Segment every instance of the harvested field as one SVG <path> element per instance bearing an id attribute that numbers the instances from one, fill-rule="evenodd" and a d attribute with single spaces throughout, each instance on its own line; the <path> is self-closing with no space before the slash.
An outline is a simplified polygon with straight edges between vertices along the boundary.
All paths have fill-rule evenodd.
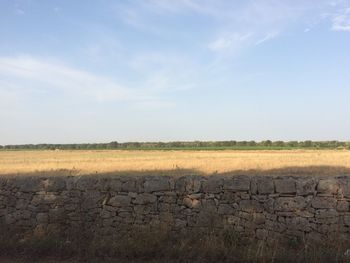
<path id="1" fill-rule="evenodd" d="M 253 174 L 257 173 L 280 174 L 304 174 L 337 175 L 350 174 L 350 151 L 344 150 L 304 150 L 262 151 L 154 151 L 95 150 L 91 151 L 0 151 L 0 174 L 29 174 L 48 171 L 52 174 L 56 175 L 68 173 L 74 175 L 115 173 L 147 173 L 151 172 L 163 174 L 189 174 L 238 173 Z"/>

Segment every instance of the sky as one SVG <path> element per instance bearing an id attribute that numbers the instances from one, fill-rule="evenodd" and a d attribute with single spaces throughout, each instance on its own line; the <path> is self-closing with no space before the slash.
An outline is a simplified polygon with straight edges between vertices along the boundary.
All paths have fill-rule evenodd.
<path id="1" fill-rule="evenodd" d="M 231 140 L 350 140 L 350 0 L 113 0 L 0 0 L 0 144 L 57 143 L 85 143 L 119 141 Z"/>

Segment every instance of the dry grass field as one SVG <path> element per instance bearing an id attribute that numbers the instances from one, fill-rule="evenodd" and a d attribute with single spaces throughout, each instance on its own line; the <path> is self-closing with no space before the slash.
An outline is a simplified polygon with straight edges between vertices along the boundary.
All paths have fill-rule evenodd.
<path id="1" fill-rule="evenodd" d="M 195 174 L 231 173 L 245 173 L 249 174 L 256 173 L 281 174 L 306 174 L 337 175 L 350 174 L 350 151 L 342 150 L 296 150 L 274 151 L 143 151 L 96 150 L 92 151 L 0 151 L 0 174 L 28 174 L 47 171 L 54 175 L 67 174 L 80 175 L 114 173 L 118 174 L 137 173 L 141 174 L 150 172 L 164 174 L 186 174 L 190 173 Z"/>

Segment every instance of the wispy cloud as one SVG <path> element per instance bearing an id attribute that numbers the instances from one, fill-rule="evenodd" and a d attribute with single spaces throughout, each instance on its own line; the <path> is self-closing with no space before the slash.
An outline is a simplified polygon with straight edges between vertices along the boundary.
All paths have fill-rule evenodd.
<path id="1" fill-rule="evenodd" d="M 32 94 L 39 93 L 51 93 L 58 92 L 67 96 L 74 96 L 78 98 L 84 98 L 98 102 L 113 101 L 145 101 L 153 99 L 152 95 L 148 95 L 139 90 L 129 88 L 122 85 L 112 79 L 87 72 L 58 62 L 27 56 L 20 56 L 16 57 L 0 57 L 0 75 L 2 79 L 6 79 L 7 83 L 2 83 L 0 90 L 10 90 L 12 93 L 15 92 L 21 93 L 30 91 Z"/>
<path id="2" fill-rule="evenodd" d="M 20 15 L 20 16 L 25 14 L 25 10 L 24 12 L 23 8 L 21 8 L 17 3 L 15 6 L 15 13 L 16 15 Z"/>
<path id="3" fill-rule="evenodd" d="M 131 62 L 124 64 L 130 74 L 138 77 L 134 81 L 123 78 L 124 83 L 113 78 L 96 74 L 70 66 L 54 59 L 47 59 L 30 56 L 0 57 L 0 91 L 3 96 L 0 97 L 1 102 L 6 98 L 33 98 L 40 95 L 47 95 L 50 97 L 59 95 L 68 98 L 76 98 L 77 101 L 89 101 L 98 103 L 111 102 L 127 102 L 139 106 L 151 106 L 148 108 L 165 107 L 174 106 L 174 102 L 169 97 L 175 92 L 186 90 L 196 87 L 197 83 L 196 80 L 198 67 L 190 61 L 175 55 L 158 53 L 150 53 L 136 56 L 130 59 Z"/>
<path id="4" fill-rule="evenodd" d="M 350 7 L 342 10 L 341 10 L 333 16 L 332 21 L 332 30 L 337 31 L 345 31 L 350 32 Z"/>
<path id="5" fill-rule="evenodd" d="M 221 53 L 225 52 L 226 54 L 233 53 L 238 50 L 248 42 L 252 36 L 252 34 L 250 33 L 241 33 L 243 34 L 237 33 L 232 33 L 234 34 L 229 34 L 226 36 L 222 36 L 218 38 L 209 44 L 208 46 L 210 50 Z"/>
<path id="6" fill-rule="evenodd" d="M 273 33 L 268 33 L 263 37 L 260 39 L 256 41 L 255 45 L 259 45 L 265 42 L 275 38 L 279 35 L 278 34 L 277 32 L 271 32 Z"/>
<path id="7" fill-rule="evenodd" d="M 161 20 L 171 18 L 175 16 L 193 14 L 205 17 L 211 20 L 213 26 L 207 30 L 206 37 L 201 40 L 207 42 L 205 45 L 213 52 L 219 53 L 221 57 L 225 51 L 225 56 L 231 56 L 236 54 L 246 48 L 250 48 L 275 39 L 282 35 L 290 29 L 300 26 L 300 31 L 308 32 L 326 19 L 331 20 L 332 24 L 332 29 L 338 31 L 350 31 L 350 13 L 349 8 L 350 4 L 348 0 L 314 0 L 310 1 L 298 0 L 287 0 L 283 1 L 265 0 L 248 0 L 243 2 L 219 0 L 215 1 L 207 0 L 180 0 L 176 1 L 168 0 L 135 0 L 132 5 L 118 5 L 119 14 L 121 19 L 130 26 L 160 35 L 168 33 L 168 28 L 162 26 Z M 329 11 L 330 15 L 324 16 Z M 199 38 L 203 37 L 198 35 Z"/>
<path id="8" fill-rule="evenodd" d="M 167 52 L 151 52 L 143 54 L 135 55 L 128 64 L 135 74 L 136 74 L 142 79 L 142 83 L 137 84 L 145 90 L 149 90 L 155 92 L 167 93 L 182 90 L 187 90 L 198 86 L 198 79 L 201 71 L 201 67 L 191 59 L 188 59 L 178 54 L 174 54 Z"/>

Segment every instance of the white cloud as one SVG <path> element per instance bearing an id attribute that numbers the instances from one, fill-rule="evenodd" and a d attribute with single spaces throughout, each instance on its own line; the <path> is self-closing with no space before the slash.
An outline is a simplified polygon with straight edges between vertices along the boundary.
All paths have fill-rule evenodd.
<path id="1" fill-rule="evenodd" d="M 332 20 L 332 29 L 339 31 L 350 31 L 349 7 L 350 3 L 349 0 L 313 0 L 309 1 L 301 0 L 286 0 L 282 1 L 268 0 L 227 1 L 223 0 L 180 0 L 176 1 L 170 0 L 136 0 L 130 5 L 119 5 L 118 8 L 121 19 L 129 25 L 136 28 L 159 35 L 166 35 L 170 28 L 162 26 L 162 19 L 171 19 L 176 16 L 192 14 L 201 16 L 211 20 L 211 27 L 207 29 L 206 37 L 201 39 L 205 42 L 204 46 L 208 47 L 212 51 L 218 53 L 221 57 L 225 51 L 224 56 L 232 56 L 246 48 L 252 47 L 277 38 L 288 30 L 297 27 L 301 27 L 304 32 L 308 32 L 325 20 Z"/>
<path id="2" fill-rule="evenodd" d="M 255 45 L 259 45 L 265 42 L 275 38 L 279 35 L 278 34 L 277 32 L 271 32 L 273 33 L 268 33 L 263 37 L 260 39 L 256 41 Z"/>
<path id="3" fill-rule="evenodd" d="M 73 98 L 79 102 L 84 101 L 101 102 L 99 103 L 116 101 L 125 102 L 140 106 L 149 106 L 149 108 L 166 107 L 174 106 L 173 100 L 166 98 L 176 92 L 186 90 L 196 87 L 197 83 L 198 65 L 193 64 L 192 62 L 174 54 L 150 53 L 136 56 L 130 58 L 130 62 L 125 64 L 128 74 L 135 77 L 134 80 L 123 76 L 122 81 L 78 69 L 53 59 L 46 59 L 30 56 L 0 57 L 0 99 L 0 103 L 4 100 L 16 98 L 24 100 L 34 98 L 37 96 L 46 96 L 51 99 L 58 95 L 68 99 Z"/>
<path id="4" fill-rule="evenodd" d="M 174 54 L 166 52 L 154 52 L 134 56 L 129 63 L 130 68 L 134 70 L 135 74 L 141 77 L 142 81 L 143 82 L 138 85 L 143 87 L 144 90 L 149 90 L 155 92 L 167 93 L 182 90 L 186 90 L 194 88 L 198 86 L 198 81 L 201 69 L 201 66 L 186 58 L 178 54 Z"/>
<path id="5" fill-rule="evenodd" d="M 20 56 L 16 57 L 0 57 L 0 76 L 7 81 L 5 85 L 3 80 L 0 91 L 10 90 L 19 94 L 29 91 L 31 94 L 38 93 L 42 93 L 59 92 L 67 96 L 75 96 L 81 99 L 81 97 L 99 102 L 110 101 L 137 101 L 152 100 L 153 96 L 145 94 L 144 92 L 136 89 L 132 89 L 124 86 L 112 79 L 94 74 L 65 65 L 56 61 L 50 61 L 38 58 L 27 56 Z"/>
<path id="6" fill-rule="evenodd" d="M 220 37 L 209 44 L 208 46 L 212 51 L 221 52 L 225 52 L 227 51 L 232 52 L 238 50 L 244 43 L 248 41 L 251 36 L 252 38 L 252 34 L 248 33 L 244 34 L 234 33 L 232 34 L 224 37 Z"/>
<path id="7" fill-rule="evenodd" d="M 350 8 L 345 8 L 347 9 L 344 9 L 335 14 L 332 19 L 332 30 L 337 31 L 345 31 L 350 32 Z"/>

